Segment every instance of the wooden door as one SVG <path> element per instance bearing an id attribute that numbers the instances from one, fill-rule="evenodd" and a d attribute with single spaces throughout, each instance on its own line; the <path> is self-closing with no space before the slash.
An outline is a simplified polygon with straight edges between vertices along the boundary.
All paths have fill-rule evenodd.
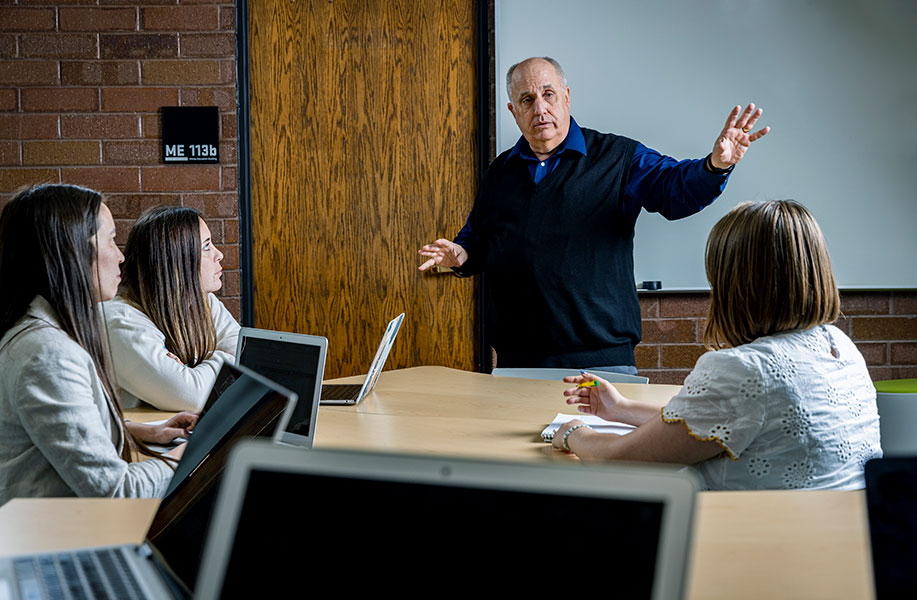
<path id="1" fill-rule="evenodd" d="M 471 370 L 474 366 L 474 282 L 446 275 L 420 274 L 417 251 L 423 243 L 452 235 L 461 227 L 473 201 L 476 185 L 475 6 L 472 0 L 290 0 L 248 3 L 254 318 L 257 327 L 327 336 L 330 342 L 325 378 L 366 372 L 387 321 L 402 311 L 407 314 L 387 367 L 442 365 Z"/>

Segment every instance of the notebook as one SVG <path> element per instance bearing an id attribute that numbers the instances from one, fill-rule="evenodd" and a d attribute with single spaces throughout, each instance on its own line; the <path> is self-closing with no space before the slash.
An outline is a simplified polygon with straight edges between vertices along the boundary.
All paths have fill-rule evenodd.
<path id="1" fill-rule="evenodd" d="M 205 600 L 219 597 L 230 589 L 235 596 L 274 598 L 308 594 L 318 573 L 321 581 L 332 581 L 337 595 L 374 594 L 387 589 L 407 595 L 516 596 L 559 589 L 554 576 L 539 566 L 555 564 L 568 583 L 578 589 L 601 588 L 616 598 L 682 598 L 697 483 L 690 474 L 655 465 L 589 467 L 571 463 L 509 463 L 453 458 L 293 448 L 254 442 L 239 443 L 232 454 L 212 521 L 221 525 L 207 540 L 196 597 Z"/>
<path id="2" fill-rule="evenodd" d="M 912 598 L 917 590 L 917 572 L 914 567 L 917 563 L 917 518 L 917 456 L 873 459 L 865 464 L 866 497 L 874 580 L 877 600 L 889 598 Z"/>
<path id="3" fill-rule="evenodd" d="M 544 442 L 552 442 L 556 432 L 560 429 L 561 426 L 570 421 L 576 419 L 580 420 L 594 430 L 604 433 L 613 433 L 619 435 L 625 435 L 637 428 L 632 425 L 620 422 L 608 421 L 602 419 L 594 415 L 586 414 L 570 414 L 558 413 L 552 422 L 542 430 L 541 437 Z"/>
<path id="4" fill-rule="evenodd" d="M 243 327 L 240 332 L 236 354 L 237 364 L 247 367 L 296 393 L 298 399 L 290 418 L 282 424 L 277 440 L 288 444 L 311 447 L 313 442 L 322 385 L 328 341 L 323 337 Z"/>
<path id="5" fill-rule="evenodd" d="M 348 405 L 353 405 L 358 403 L 372 391 L 383 369 L 385 362 L 400 328 L 405 315 L 403 312 L 388 323 L 383 336 L 365 379 L 362 384 L 326 384 L 322 386 L 321 399 L 321 404 Z"/>
<path id="6" fill-rule="evenodd" d="M 181 492 L 192 488 L 207 489 L 207 485 L 197 485 L 201 479 L 207 479 L 212 490 L 233 441 L 224 435 L 227 422 L 237 415 L 242 416 L 228 425 L 229 430 L 252 435 L 265 435 L 272 431 L 270 423 L 277 423 L 282 411 L 291 409 L 295 398 L 290 392 L 247 370 L 223 365 L 234 380 L 225 387 L 208 415 L 201 418 L 193 433 L 165 498 L 161 503 L 143 544 L 81 549 L 14 557 L 0 557 L 0 599 L 61 598 L 189 598 L 195 583 L 212 503 L 204 518 L 196 517 L 203 527 L 184 517 L 200 503 L 187 502 L 194 497 Z M 186 529 L 180 538 L 171 537 L 169 524 Z M 157 534 L 161 541 L 150 541 Z M 182 572 L 191 573 L 190 577 L 181 576 Z"/>

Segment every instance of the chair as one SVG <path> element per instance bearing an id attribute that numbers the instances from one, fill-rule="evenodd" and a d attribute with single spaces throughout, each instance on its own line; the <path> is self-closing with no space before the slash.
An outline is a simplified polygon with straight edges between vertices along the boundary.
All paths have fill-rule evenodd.
<path id="1" fill-rule="evenodd" d="M 498 368 L 493 368 L 492 375 L 497 376 L 560 381 L 566 376 L 577 376 L 581 374 L 579 370 L 573 369 L 551 368 Z M 596 370 L 588 370 L 589 373 L 613 383 L 625 383 L 648 384 L 649 378 L 641 376 Z"/>
<path id="2" fill-rule="evenodd" d="M 880 421 L 881 444 L 884 456 L 917 456 L 917 379 L 878 381 L 874 382 L 877 390 L 877 405 Z"/>

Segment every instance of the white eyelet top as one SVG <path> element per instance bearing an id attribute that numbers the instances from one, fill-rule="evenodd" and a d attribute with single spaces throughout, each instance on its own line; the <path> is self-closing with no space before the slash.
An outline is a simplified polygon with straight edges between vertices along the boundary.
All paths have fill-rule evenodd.
<path id="1" fill-rule="evenodd" d="M 833 325 L 821 325 L 806 330 L 792 331 L 759 338 L 747 344 L 702 355 L 680 391 L 661 412 L 663 420 L 670 423 L 683 422 L 693 437 L 717 442 L 724 448 L 724 455 L 694 465 L 710 489 L 748 490 L 753 489 L 863 489 L 863 466 L 868 459 L 882 456 L 875 391 L 863 358 L 851 340 Z"/>

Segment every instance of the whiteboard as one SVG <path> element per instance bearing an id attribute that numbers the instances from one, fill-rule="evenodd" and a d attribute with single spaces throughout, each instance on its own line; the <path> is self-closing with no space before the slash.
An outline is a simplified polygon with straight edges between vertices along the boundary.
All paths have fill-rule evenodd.
<path id="1" fill-rule="evenodd" d="M 571 90 L 571 113 L 581 126 L 634 138 L 647 146 L 676 158 L 700 158 L 709 153 L 731 107 L 754 102 L 765 110 L 758 126 L 771 125 L 771 133 L 753 145 L 732 175 L 723 195 L 701 213 L 674 223 L 644 210 L 637 222 L 635 242 L 635 281 L 660 280 L 666 290 L 708 290 L 703 263 L 704 246 L 713 224 L 740 201 L 793 198 L 810 208 L 824 231 L 839 286 L 845 289 L 917 289 L 917 54 L 917 3 L 909 0 L 572 0 L 565 3 L 543 0 L 495 0 L 498 153 L 512 146 L 521 134 L 506 107 L 505 74 L 510 65 L 532 55 L 555 57 L 564 68 Z"/>

